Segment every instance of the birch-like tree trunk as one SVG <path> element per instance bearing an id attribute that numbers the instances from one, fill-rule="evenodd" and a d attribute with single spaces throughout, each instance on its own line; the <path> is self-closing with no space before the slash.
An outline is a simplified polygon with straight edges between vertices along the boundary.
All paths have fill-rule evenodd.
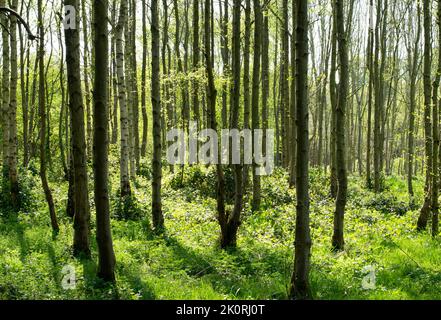
<path id="1" fill-rule="evenodd" d="M 120 195 L 123 197 L 131 195 L 131 189 L 129 177 L 129 123 L 126 90 L 126 81 L 124 71 L 124 63 L 128 63 L 124 59 L 124 42 L 123 38 L 125 25 L 126 25 L 127 9 L 127 3 L 122 0 L 120 7 L 118 22 L 116 28 L 116 51 L 118 86 L 118 97 L 120 108 Z"/>
<path id="2" fill-rule="evenodd" d="M 72 124 L 72 147 L 73 167 L 74 191 L 74 242 L 73 246 L 75 255 L 83 255 L 90 256 L 90 214 L 88 188 L 86 140 L 84 102 L 82 93 L 80 63 L 80 35 L 78 29 L 73 29 L 65 28 L 65 34 L 66 52 L 67 78 L 69 97 L 69 105 Z M 73 6 L 78 13 L 79 5 L 79 0 L 64 0 L 66 6 Z M 77 19 L 76 24 L 78 25 L 80 17 L 76 16 Z"/>

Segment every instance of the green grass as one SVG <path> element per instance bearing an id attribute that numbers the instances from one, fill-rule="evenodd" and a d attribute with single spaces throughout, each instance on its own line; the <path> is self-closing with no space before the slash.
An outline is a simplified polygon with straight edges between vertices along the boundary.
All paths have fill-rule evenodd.
<path id="1" fill-rule="evenodd" d="M 203 167 L 192 167 L 185 170 L 182 185 L 180 171 L 164 174 L 163 205 L 167 230 L 163 236 L 153 236 L 150 227 L 150 204 L 151 192 L 148 167 L 133 185 L 135 210 L 131 220 L 118 219 L 117 209 L 122 207 L 117 198 L 117 187 L 111 190 L 113 214 L 112 227 L 117 264 L 117 283 L 114 287 L 103 284 L 95 276 L 97 256 L 96 242 L 92 241 L 92 260 L 79 260 L 71 257 L 72 224 L 64 212 L 68 184 L 60 181 L 51 181 L 60 225 L 60 232 L 56 237 L 51 232 L 48 214 L 37 176 L 26 175 L 27 192 L 33 200 L 30 206 L 18 214 L 12 214 L 3 209 L 0 224 L 0 299 L 285 299 L 292 269 L 295 215 L 295 191 L 288 189 L 286 173 L 279 170 L 273 175 L 262 180 L 263 200 L 261 212 L 250 213 L 247 196 L 237 250 L 229 252 L 219 251 L 217 244 L 219 229 L 214 212 L 215 202 L 212 191 L 215 186 L 215 178 L 210 169 Z M 314 169 L 311 174 L 311 232 L 313 241 L 311 264 L 311 282 L 314 298 L 319 299 L 441 299 L 441 242 L 425 233 L 417 234 L 414 227 L 419 208 L 409 207 L 405 181 L 399 177 L 385 178 L 386 190 L 379 196 L 364 188 L 364 179 L 351 176 L 349 198 L 345 222 L 346 251 L 337 254 L 330 251 L 334 202 L 328 197 L 329 185 L 327 175 Z M 61 285 L 63 275 L 62 270 L 67 264 L 75 267 L 77 277 L 76 290 L 64 290 Z M 373 266 L 376 271 L 376 288 L 371 290 L 362 289 L 365 266 Z M 415 179 L 416 203 L 421 203 L 423 179 Z M 111 186 L 118 186 L 118 175 L 111 173 Z M 92 240 L 94 240 L 94 214 L 92 205 Z"/>

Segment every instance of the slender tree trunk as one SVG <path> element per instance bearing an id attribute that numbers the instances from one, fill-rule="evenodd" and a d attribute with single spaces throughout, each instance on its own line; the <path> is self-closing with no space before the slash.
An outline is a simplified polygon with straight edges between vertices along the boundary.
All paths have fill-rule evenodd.
<path id="1" fill-rule="evenodd" d="M 439 127 L 439 106 L 441 103 L 438 99 L 438 93 L 441 77 L 441 0 L 437 0 L 438 9 L 437 13 L 438 35 L 438 65 L 436 75 L 433 84 L 432 106 L 433 128 L 433 147 L 432 179 L 432 202 L 431 206 L 432 212 L 432 236 L 435 237 L 438 235 L 439 223 L 438 219 L 439 211 L 439 202 L 438 198 L 439 188 L 439 173 L 438 160 L 440 146 Z"/>
<path id="2" fill-rule="evenodd" d="M 253 68 L 252 91 L 252 126 L 253 132 L 260 129 L 259 109 L 260 77 L 261 60 L 262 30 L 262 16 L 260 0 L 253 0 L 254 14 L 254 49 Z M 252 210 L 259 210 L 261 199 L 261 184 L 260 177 L 258 174 L 258 165 L 255 158 L 253 164 L 253 195 Z M 261 144 L 259 141 L 255 142 L 255 135 L 253 134 L 253 155 L 260 154 L 262 150 L 256 150 L 256 146 Z"/>
<path id="3" fill-rule="evenodd" d="M 135 151 L 134 114 L 135 105 L 134 88 L 132 57 L 134 53 L 131 44 L 132 40 L 131 23 L 131 0 L 127 2 L 126 14 L 124 28 L 124 67 L 125 77 L 127 114 L 128 132 L 128 143 L 129 165 L 129 176 L 131 180 L 134 180 L 136 176 Z"/>
<path id="4" fill-rule="evenodd" d="M 417 21 L 416 40 L 411 53 L 411 43 L 408 44 L 409 74 L 410 89 L 409 96 L 409 122 L 408 145 L 407 179 L 409 198 L 410 205 L 414 203 L 414 195 L 413 186 L 412 179 L 413 181 L 414 159 L 414 151 L 415 129 L 416 96 L 416 87 L 418 67 L 419 55 L 419 49 L 421 33 L 421 9 L 418 3 L 417 12 Z"/>
<path id="5" fill-rule="evenodd" d="M 137 9 L 136 4 L 137 0 L 132 0 L 131 4 L 131 20 L 130 35 L 131 59 L 129 63 L 131 64 L 132 91 L 133 103 L 133 115 L 132 119 L 133 127 L 133 137 L 134 135 L 133 143 L 135 166 L 135 176 L 140 164 L 140 152 L 139 129 L 139 101 L 138 78 L 138 73 L 137 69 L 138 67 L 136 54 L 137 50 L 136 45 L 136 27 L 137 29 L 136 19 Z"/>
<path id="6" fill-rule="evenodd" d="M 90 256 L 90 231 L 89 229 L 90 217 L 87 170 L 86 137 L 84 120 L 85 116 L 84 111 L 84 104 L 81 85 L 80 62 L 80 37 L 78 29 L 65 29 L 66 55 L 66 60 L 68 81 L 69 103 L 72 125 L 72 148 L 74 184 L 74 206 L 75 210 L 74 223 L 74 254 Z M 65 5 L 71 5 L 78 13 L 79 5 L 78 0 L 65 0 Z M 79 23 L 79 18 L 77 24 Z"/>
<path id="7" fill-rule="evenodd" d="M 240 88 L 240 79 L 241 75 L 240 58 L 240 32 L 241 28 L 240 24 L 241 8 L 241 0 L 234 0 L 233 5 L 233 29 L 232 33 L 233 37 L 232 42 L 232 69 L 233 83 L 231 87 L 231 129 L 239 129 Z M 237 231 L 240 225 L 240 219 L 243 203 L 243 187 L 242 164 L 233 164 L 235 187 L 234 205 L 233 212 L 228 217 L 227 224 L 223 231 L 221 239 L 221 248 L 225 249 L 229 247 L 235 247 L 237 239 Z"/>
<path id="8" fill-rule="evenodd" d="M 289 22 L 288 13 L 288 0 L 282 0 L 282 15 L 283 15 L 281 28 L 282 40 L 281 72 L 281 99 L 282 121 L 282 147 L 283 145 L 282 164 L 284 168 L 289 168 L 289 161 L 292 149 L 289 143 L 290 139 L 290 129 L 291 125 L 289 121 L 290 115 L 289 92 L 289 33 L 288 26 Z"/>
<path id="9" fill-rule="evenodd" d="M 161 231 L 164 226 L 164 220 L 162 210 L 161 193 L 162 175 L 161 154 L 162 150 L 161 135 L 161 107 L 160 84 L 160 61 L 159 50 L 160 44 L 159 25 L 158 0 L 152 0 L 151 5 L 151 14 L 152 54 L 152 86 L 151 90 L 153 117 L 153 152 L 152 167 L 153 171 L 152 186 L 152 207 L 153 225 L 156 231 Z"/>
<path id="10" fill-rule="evenodd" d="M 335 212 L 334 217 L 334 232 L 332 240 L 332 247 L 336 250 L 344 250 L 344 216 L 347 197 L 347 179 L 345 134 L 345 124 L 348 90 L 349 72 L 346 33 L 344 29 L 344 16 L 342 0 L 335 0 L 334 5 L 334 19 L 337 21 L 333 24 L 337 26 L 338 51 L 340 67 L 340 79 L 338 97 L 338 104 L 336 110 L 336 160 L 338 187 Z"/>
<path id="11" fill-rule="evenodd" d="M 210 17 L 210 0 L 205 0 L 204 36 L 205 44 L 205 51 L 206 69 L 208 81 L 207 88 L 207 102 L 209 114 L 210 126 L 211 129 L 217 132 L 216 107 L 216 100 L 217 92 L 215 87 L 213 70 L 212 65 L 212 59 L 210 33 L 210 23 L 209 25 Z M 220 163 L 221 156 L 218 152 L 217 157 L 216 171 L 217 177 L 217 216 L 221 229 L 221 235 L 225 232 L 228 217 L 225 211 L 225 180 L 221 164 Z"/>
<path id="12" fill-rule="evenodd" d="M 127 105 L 126 86 L 126 81 L 124 71 L 124 60 L 123 37 L 124 29 L 126 24 L 127 8 L 127 3 L 123 0 L 121 3 L 118 23 L 116 27 L 116 53 L 118 81 L 118 91 L 120 110 L 120 131 L 121 133 L 120 142 L 120 195 L 123 197 L 131 195 L 131 190 L 129 176 L 129 122 Z"/>
<path id="13" fill-rule="evenodd" d="M 10 91 L 9 114 L 9 140 L 8 144 L 9 148 L 9 162 L 8 166 L 9 172 L 9 179 L 12 205 L 17 209 L 19 205 L 19 188 L 17 168 L 18 150 L 17 127 L 17 121 L 16 117 L 17 113 L 17 93 L 18 71 L 18 65 L 17 61 L 18 57 L 17 50 L 17 18 L 13 15 L 11 15 L 10 20 L 10 58 L 11 66 Z M 18 0 L 11 0 L 11 9 L 17 12 Z"/>
<path id="14" fill-rule="evenodd" d="M 47 171 L 46 164 L 46 126 L 47 120 L 46 116 L 45 77 L 44 54 L 45 43 L 44 38 L 44 34 L 43 11 L 42 0 L 38 0 L 38 5 L 37 9 L 38 13 L 39 37 L 39 51 L 38 55 L 39 75 L 39 114 L 41 126 L 40 129 L 40 176 L 42 184 L 49 210 L 52 228 L 53 232 L 58 233 L 59 229 L 51 190 L 48 183 L 46 171 Z"/>
<path id="15" fill-rule="evenodd" d="M 95 180 L 94 185 L 97 225 L 97 239 L 99 259 L 98 268 L 98 276 L 103 279 L 111 282 L 115 281 L 115 258 L 111 233 L 108 184 L 108 109 L 109 56 L 108 53 L 109 49 L 107 20 L 108 16 L 108 0 L 94 0 L 94 42 L 95 58 L 94 103 L 94 149 L 94 155 L 93 159 Z"/>
<path id="16" fill-rule="evenodd" d="M 111 45 L 112 72 L 113 72 L 112 80 L 113 84 L 113 113 L 112 111 L 113 119 L 112 138 L 111 143 L 116 145 L 118 138 L 118 109 L 119 97 L 118 78 L 117 69 L 116 46 L 116 31 L 112 32 Z M 112 0 L 112 25 L 116 26 L 117 12 L 117 7 L 116 0 Z"/>
<path id="17" fill-rule="evenodd" d="M 26 167 L 28 162 L 29 154 L 29 141 L 28 137 L 29 127 L 29 93 L 28 91 L 29 87 L 28 83 L 29 77 L 30 72 L 25 72 L 31 68 L 29 68 L 30 64 L 30 54 L 29 45 L 25 50 L 25 44 L 29 44 L 29 40 L 23 37 L 22 26 L 20 23 L 19 27 L 20 53 L 20 85 L 22 110 L 23 128 L 23 166 Z M 27 10 L 27 20 L 29 20 L 29 10 Z M 24 4 L 22 4 L 22 11 L 24 7 Z"/>
<path id="18" fill-rule="evenodd" d="M 424 49 L 423 76 L 424 98 L 424 121 L 425 143 L 425 165 L 426 169 L 425 194 L 424 202 L 420 212 L 417 224 L 417 229 L 422 230 L 426 229 L 431 209 L 431 205 L 432 169 L 432 162 L 433 158 L 432 151 L 432 138 L 431 109 L 431 29 L 430 0 L 423 0 Z"/>
<path id="19" fill-rule="evenodd" d="M 263 132 L 262 145 L 264 146 L 263 153 L 266 157 L 265 151 L 266 147 L 266 131 L 268 128 L 268 105 L 270 80 L 269 63 L 269 25 L 268 12 L 266 7 L 262 13 L 263 17 L 262 40 L 262 97 L 261 95 L 262 103 L 262 126 Z M 274 150 L 270 150 L 270 152 L 274 152 Z"/>
<path id="20" fill-rule="evenodd" d="M 223 67 L 223 76 L 228 80 L 230 76 L 229 58 L 228 21 L 229 17 L 228 10 L 228 1 L 224 0 L 224 9 L 222 13 L 222 4 L 220 0 L 219 3 L 221 16 L 220 21 L 221 19 L 221 52 Z M 228 128 L 228 92 L 228 85 L 225 81 L 222 86 L 222 124 L 223 128 Z"/>
<path id="21" fill-rule="evenodd" d="M 243 63 L 244 67 L 243 74 L 243 92 L 244 114 L 244 129 L 250 129 L 250 55 L 251 21 L 251 0 L 245 0 L 245 25 L 244 44 Z M 243 180 L 244 190 L 246 190 L 248 186 L 249 174 L 249 166 L 245 164 L 243 170 Z M 254 196 L 253 201 L 252 208 L 254 211 Z"/>
<path id="22" fill-rule="evenodd" d="M 290 297 L 297 300 L 312 299 L 309 283 L 310 253 L 311 243 L 309 221 L 309 128 L 308 95 L 308 0 L 300 0 L 296 2 L 297 7 L 296 10 L 296 68 L 297 72 L 296 83 L 296 108 L 297 130 L 297 150 L 296 183 L 297 203 L 296 207 L 295 248 L 294 270 L 291 283 L 290 292 Z"/>
<path id="23" fill-rule="evenodd" d="M 9 28 L 9 18 L 3 14 L 1 14 L 0 18 L 2 30 L 2 104 L 1 108 L 2 126 L 2 162 L 3 166 L 2 175 L 5 179 L 8 179 L 9 169 L 9 122 L 9 113 L 10 91 L 10 63 Z M 5 1 L 1 1 L 0 4 L 1 6 L 5 6 Z"/>
<path id="24" fill-rule="evenodd" d="M 65 69 L 64 65 L 65 63 L 64 59 L 60 59 L 60 66 L 59 70 L 60 74 L 60 82 L 61 100 L 59 117 L 58 130 L 58 143 L 60 150 L 61 164 L 62 164 L 64 175 L 67 182 L 68 180 L 69 172 L 68 165 L 66 161 L 66 157 L 65 146 L 63 139 L 65 136 L 63 133 L 63 126 L 65 125 L 66 107 L 66 100 L 65 77 Z M 60 49 L 61 55 L 63 58 L 65 53 L 64 48 L 62 37 L 62 31 L 61 22 L 60 20 L 58 35 L 58 40 L 60 44 Z M 67 131 L 68 130 L 67 125 L 64 129 Z M 68 143 L 68 141 L 65 142 Z"/>
<path id="25" fill-rule="evenodd" d="M 336 118 L 338 98 L 337 93 L 336 73 L 337 71 L 337 30 L 336 21 L 337 20 L 333 19 L 332 27 L 331 46 L 331 59 L 330 82 L 330 90 L 331 112 L 330 153 L 330 160 L 331 164 L 330 173 L 330 193 L 332 198 L 336 198 L 338 189 L 336 149 L 337 129 Z"/>
<path id="26" fill-rule="evenodd" d="M 81 16 L 83 36 L 83 45 L 84 43 L 83 52 L 83 70 L 85 97 L 86 114 L 87 134 L 87 140 L 86 144 L 87 148 L 87 157 L 89 160 L 92 156 L 92 132 L 91 115 L 90 102 L 91 98 L 90 95 L 89 72 L 89 62 L 88 58 L 89 52 L 88 27 L 87 20 L 87 15 L 86 0 L 81 0 Z"/>
<path id="27" fill-rule="evenodd" d="M 197 71 L 199 67 L 200 54 L 199 41 L 199 0 L 193 0 L 193 22 L 192 26 L 193 30 L 193 62 L 192 66 L 193 68 L 193 72 Z M 200 110 L 199 101 L 198 84 L 198 80 L 194 79 L 192 83 L 193 85 L 192 94 L 193 116 L 193 120 L 197 122 L 197 130 L 200 131 Z"/>
<path id="28" fill-rule="evenodd" d="M 147 16 L 147 7 L 146 0 L 142 0 L 142 54 L 141 94 L 141 106 L 143 126 L 142 136 L 141 151 L 141 157 L 145 157 L 146 155 L 148 132 L 147 101 L 147 83 L 147 53 L 148 49 L 147 28 L 147 24 L 146 20 Z"/>

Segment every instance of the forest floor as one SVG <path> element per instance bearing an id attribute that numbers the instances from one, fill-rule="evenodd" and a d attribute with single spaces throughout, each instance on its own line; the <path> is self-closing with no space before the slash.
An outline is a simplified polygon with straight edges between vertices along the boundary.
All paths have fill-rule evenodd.
<path id="1" fill-rule="evenodd" d="M 288 188 L 286 173 L 280 170 L 262 180 L 263 203 L 260 211 L 250 213 L 247 197 L 242 224 L 239 231 L 237 251 L 225 252 L 216 248 L 219 230 L 214 211 L 215 176 L 213 171 L 201 166 L 186 168 L 183 175 L 178 167 L 174 175 L 165 168 L 163 180 L 163 202 L 166 230 L 163 236 L 154 236 L 150 229 L 150 171 L 145 164 L 132 188 L 137 201 L 118 202 L 117 191 L 114 187 L 111 193 L 113 238 L 117 262 L 117 285 L 105 286 L 95 276 L 97 253 L 96 243 L 92 237 L 92 260 L 74 259 L 71 254 L 72 222 L 66 215 L 67 183 L 54 175 L 51 180 L 61 230 L 55 237 L 51 232 L 47 210 L 36 170 L 22 174 L 22 183 L 27 201 L 27 209 L 17 215 L 8 213 L 2 209 L 0 221 L 0 299 L 285 299 L 292 270 L 295 215 L 295 191 Z M 311 232 L 313 241 L 311 264 L 311 282 L 314 299 L 441 299 L 441 243 L 427 234 L 414 231 L 419 207 L 409 208 L 405 179 L 394 177 L 385 178 L 385 192 L 376 195 L 364 187 L 364 180 L 357 177 L 350 177 L 349 197 L 345 222 L 345 252 L 333 253 L 330 248 L 333 225 L 333 200 L 328 197 L 328 175 L 313 169 L 311 173 Z M 74 266 L 76 274 L 76 289 L 66 290 L 62 288 L 65 266 Z M 415 179 L 416 203 L 420 203 L 422 196 L 422 179 Z M 118 186 L 118 174 L 111 173 L 111 186 Z M 96 234 L 92 192 L 92 235 Z M 232 176 L 227 174 L 227 189 L 232 190 Z M 118 168 L 117 161 L 112 161 L 110 168 Z M 123 210 L 123 206 L 129 206 L 131 210 Z M 369 278 L 367 285 L 362 283 Z"/>

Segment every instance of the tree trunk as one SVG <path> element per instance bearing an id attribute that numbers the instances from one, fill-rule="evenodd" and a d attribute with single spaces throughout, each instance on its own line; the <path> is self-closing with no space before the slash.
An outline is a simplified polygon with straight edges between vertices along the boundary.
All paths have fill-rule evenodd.
<path id="1" fill-rule="evenodd" d="M 232 69 L 233 83 L 231 87 L 231 129 L 239 129 L 240 90 L 240 79 L 241 75 L 240 58 L 240 32 L 241 28 L 240 24 L 241 8 L 241 0 L 234 0 L 233 5 L 233 16 L 232 63 Z M 221 240 L 221 248 L 225 249 L 231 247 L 235 247 L 237 239 L 237 231 L 240 225 L 240 219 L 243 203 L 243 187 L 242 164 L 233 164 L 235 187 L 234 205 L 233 212 L 228 217 L 226 228 L 223 230 Z"/>
<path id="2" fill-rule="evenodd" d="M 147 6 L 146 1 L 142 1 L 142 60 L 141 83 L 141 107 L 143 126 L 142 136 L 141 151 L 141 157 L 145 157 L 147 148 L 148 128 L 147 105 L 147 83 L 147 53 L 148 49 L 147 28 L 147 23 L 146 19 L 147 13 Z"/>
<path id="3" fill-rule="evenodd" d="M 161 231 L 164 226 L 164 220 L 162 210 L 161 194 L 162 174 L 161 154 L 162 150 L 161 135 L 161 107 L 160 84 L 160 64 L 159 50 L 160 44 L 158 8 L 158 0 L 152 0 L 151 5 L 151 14 L 152 54 L 152 86 L 151 91 L 153 119 L 153 151 L 152 168 L 153 172 L 152 183 L 152 206 L 153 226 L 156 231 Z"/>
<path id="4" fill-rule="evenodd" d="M 75 210 L 74 223 L 74 254 L 90 256 L 89 239 L 90 235 L 89 226 L 90 218 L 88 189 L 87 166 L 86 141 L 84 118 L 85 118 L 81 84 L 80 61 L 80 37 L 78 29 L 65 29 L 66 55 L 67 74 L 68 78 L 69 106 L 72 124 L 72 148 L 74 184 L 74 206 Z M 65 5 L 73 6 L 76 10 L 80 9 L 78 0 L 65 0 Z M 78 18 L 77 24 L 80 22 Z"/>
<path id="5" fill-rule="evenodd" d="M 99 259 L 98 268 L 98 276 L 106 281 L 115 282 L 115 277 L 114 271 L 115 265 L 115 258 L 111 232 L 108 186 L 108 112 L 109 109 L 108 102 L 109 62 L 108 48 L 109 49 L 107 20 L 108 16 L 108 0 L 94 0 L 94 24 L 95 28 L 94 33 L 95 65 L 94 100 L 94 151 L 93 158 L 95 179 L 94 184 L 97 226 L 97 239 Z"/>
<path id="6" fill-rule="evenodd" d="M 48 205 L 50 216 L 52 229 L 54 233 L 58 233 L 59 229 L 53 199 L 52 193 L 49 186 L 46 173 L 46 125 L 47 121 L 46 116 L 45 77 L 44 54 L 45 43 L 44 38 L 44 34 L 43 11 L 42 0 L 38 0 L 38 10 L 39 40 L 38 67 L 39 73 L 39 114 L 41 126 L 40 131 L 40 176 L 42 183 L 42 185 Z"/>
<path id="7" fill-rule="evenodd" d="M 334 232 L 332 240 L 332 247 L 336 250 L 344 250 L 344 216 L 347 197 L 347 183 L 346 152 L 345 123 L 348 91 L 349 75 L 347 45 L 346 34 L 344 28 L 344 16 L 342 0 L 335 0 L 334 7 L 334 24 L 337 28 L 338 50 L 340 69 L 340 79 L 338 97 L 338 104 L 336 110 L 336 163 L 338 186 L 336 201 L 336 205 L 334 217 Z"/>
<path id="8" fill-rule="evenodd" d="M 9 18 L 3 14 L 1 14 L 0 18 L 2 29 L 2 99 L 1 114 L 2 120 L 2 161 L 3 167 L 2 174 L 3 178 L 8 179 L 9 170 L 8 166 L 9 166 L 9 119 L 10 81 L 10 58 L 9 35 Z M 1 1 L 0 5 L 3 6 L 5 5 L 5 1 Z"/>
<path id="9" fill-rule="evenodd" d="M 199 65 L 200 56 L 199 39 L 199 0 L 193 0 L 193 22 L 192 26 L 193 30 L 193 72 L 197 72 Z M 193 119 L 197 124 L 197 131 L 200 131 L 200 114 L 198 86 L 198 79 L 194 79 L 192 83 L 193 85 L 192 95 L 193 113 Z"/>
<path id="10" fill-rule="evenodd" d="M 91 98 L 90 95 L 89 72 L 88 67 L 89 69 L 89 45 L 88 34 L 87 15 L 86 0 L 81 0 L 81 16 L 83 36 L 83 45 L 84 43 L 83 52 L 83 70 L 85 97 L 87 132 L 87 140 L 86 144 L 87 150 L 87 159 L 90 159 L 92 156 L 92 134 L 91 113 L 90 102 Z"/>
<path id="11" fill-rule="evenodd" d="M 19 204 L 19 188 L 17 168 L 18 150 L 17 127 L 17 122 L 16 118 L 17 112 L 17 83 L 18 79 L 17 46 L 17 18 L 13 15 L 11 15 L 10 20 L 10 60 L 11 66 L 10 91 L 9 114 L 9 118 L 8 122 L 9 126 L 9 140 L 8 144 L 9 148 L 9 162 L 8 166 L 9 172 L 9 180 L 11 196 L 11 199 L 13 207 L 18 208 Z M 11 3 L 11 9 L 17 12 L 18 0 L 13 0 Z"/>
<path id="12" fill-rule="evenodd" d="M 424 51 L 423 74 L 424 98 L 424 121 L 425 143 L 425 156 L 426 178 L 424 192 L 425 190 L 425 196 L 423 205 L 421 209 L 417 224 L 417 229 L 422 230 L 426 229 L 431 209 L 431 191 L 432 183 L 431 179 L 432 175 L 432 162 L 433 158 L 432 153 L 432 135 L 431 112 L 431 32 L 431 25 L 430 4 L 429 0 L 423 0 L 424 34 Z"/>
<path id="13" fill-rule="evenodd" d="M 254 13 L 255 17 L 254 22 L 255 25 L 254 30 L 254 49 L 253 68 L 252 91 L 252 127 L 253 133 L 260 129 L 259 109 L 260 77 L 261 58 L 262 30 L 262 16 L 260 0 L 253 0 Z M 253 195 L 252 210 L 259 210 L 261 199 L 261 184 L 260 177 L 258 174 L 258 165 L 255 158 L 253 164 Z M 257 154 L 261 154 L 262 150 L 256 150 L 256 144 L 260 146 L 259 142 L 254 141 L 256 136 L 257 135 L 253 134 L 253 152 L 254 156 Z"/>
<path id="14" fill-rule="evenodd" d="M 308 101 L 308 0 L 300 0 L 296 2 L 296 66 L 297 73 L 296 82 L 296 108 L 297 130 L 297 148 L 296 185 L 297 203 L 296 207 L 295 248 L 294 270 L 291 283 L 290 292 L 290 298 L 299 300 L 312 299 L 309 283 L 310 253 L 311 243 L 309 221 L 309 124 Z"/>
<path id="15" fill-rule="evenodd" d="M 129 123 L 126 92 L 126 84 L 124 70 L 124 60 L 123 37 L 124 29 L 126 24 L 127 8 L 127 3 L 123 0 L 121 3 L 118 23 L 116 27 L 116 45 L 118 84 L 118 91 L 120 110 L 120 130 L 121 132 L 120 143 L 120 195 L 123 197 L 131 195 L 131 190 L 129 176 Z"/>
<path id="16" fill-rule="evenodd" d="M 437 22 L 438 24 L 438 65 L 436 75 L 433 84 L 432 106 L 433 126 L 433 141 L 432 152 L 433 156 L 432 169 L 432 202 L 431 206 L 432 212 L 432 236 L 435 237 L 438 235 L 439 223 L 438 221 L 439 207 L 438 195 L 439 191 L 439 173 L 438 160 L 440 143 L 439 130 L 439 109 L 438 109 L 440 102 L 438 99 L 438 93 L 441 76 L 441 0 L 438 0 Z"/>

